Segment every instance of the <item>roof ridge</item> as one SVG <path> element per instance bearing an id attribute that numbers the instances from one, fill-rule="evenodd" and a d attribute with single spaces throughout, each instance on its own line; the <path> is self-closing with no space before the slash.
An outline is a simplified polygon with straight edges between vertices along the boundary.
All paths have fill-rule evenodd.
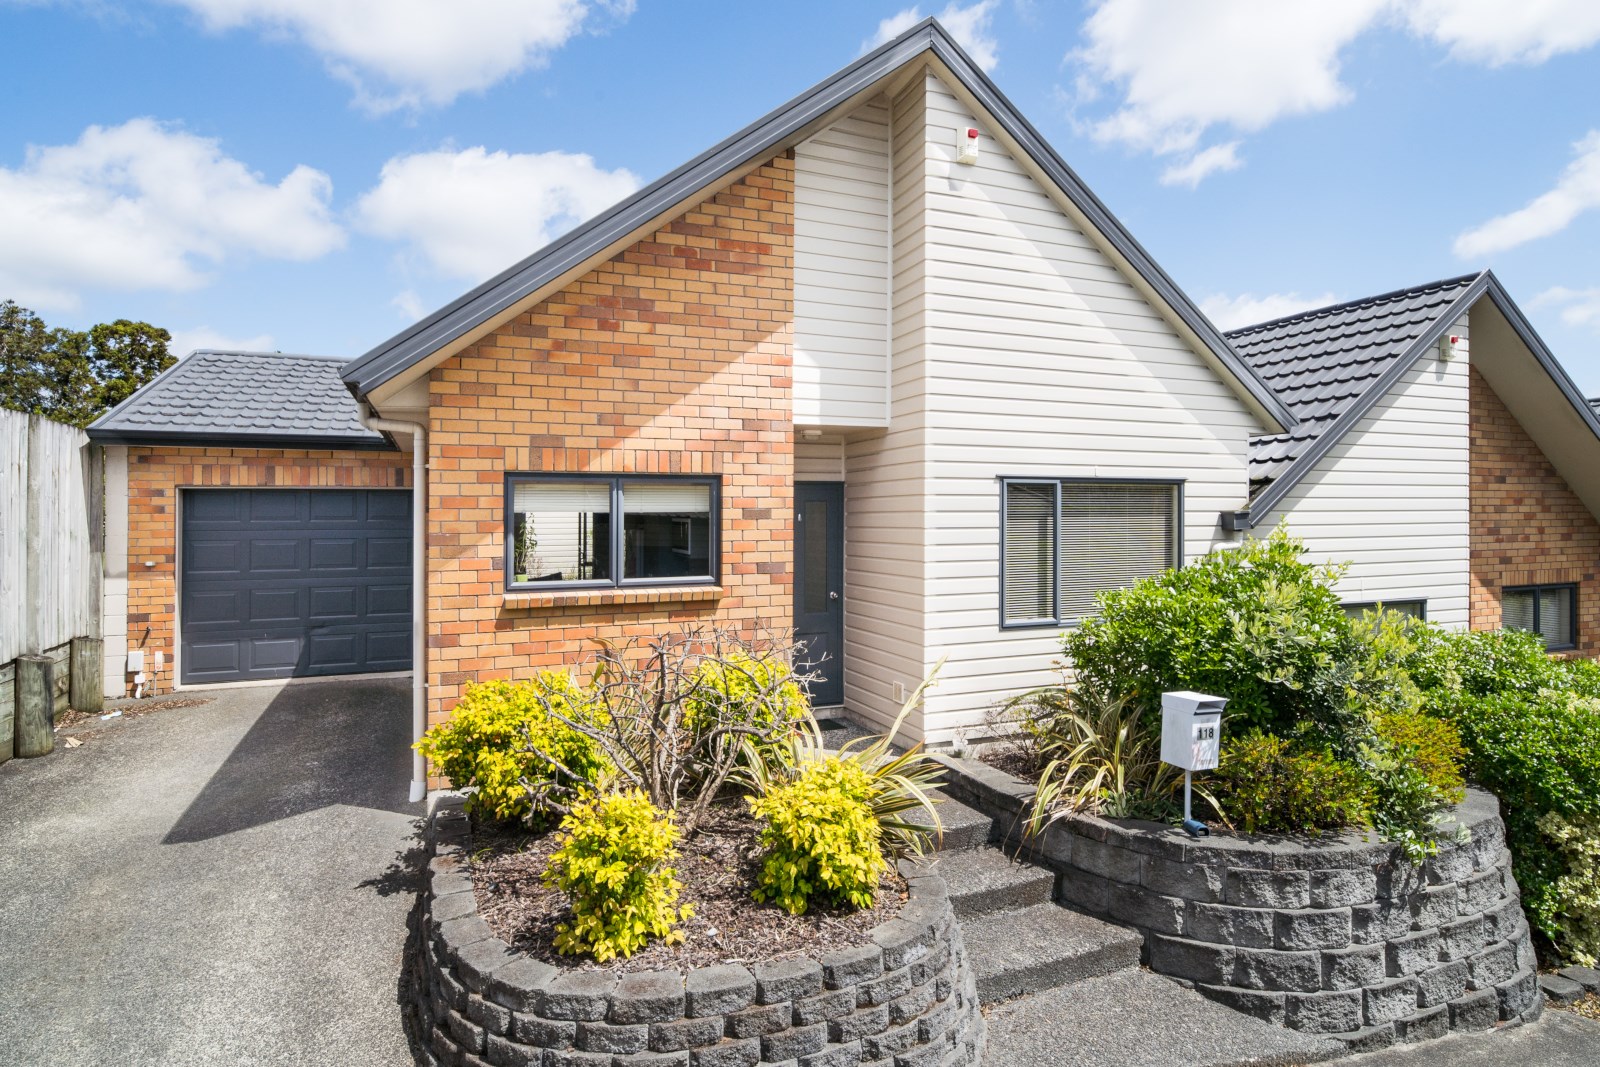
<path id="1" fill-rule="evenodd" d="M 344 364 L 349 361 L 349 357 L 306 353 L 291 353 L 261 350 L 204 348 L 192 350 L 187 356 L 211 355 L 314 360 Z"/>
<path id="2" fill-rule="evenodd" d="M 1465 285 L 1481 277 L 1484 271 L 1461 275 L 1397 289 L 1391 291 L 1304 310 L 1269 320 L 1225 331 L 1223 335 L 1230 339 L 1300 319 L 1309 319 L 1370 304 L 1374 304 L 1434 289 Z"/>

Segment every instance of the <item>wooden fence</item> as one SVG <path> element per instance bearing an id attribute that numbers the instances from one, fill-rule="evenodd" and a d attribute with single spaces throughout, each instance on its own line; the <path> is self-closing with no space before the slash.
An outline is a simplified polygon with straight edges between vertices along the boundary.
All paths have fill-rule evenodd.
<path id="1" fill-rule="evenodd" d="M 44 655 L 55 663 L 53 705 L 56 712 L 67 706 L 72 677 L 81 674 L 94 680 L 94 692 L 74 701 L 94 711 L 102 698 L 101 665 L 97 662 L 101 620 L 101 586 L 104 545 L 103 456 L 80 429 L 38 417 L 0 409 L 0 761 L 11 755 L 17 656 Z M 85 662 L 72 663 L 76 639 L 77 657 Z"/>

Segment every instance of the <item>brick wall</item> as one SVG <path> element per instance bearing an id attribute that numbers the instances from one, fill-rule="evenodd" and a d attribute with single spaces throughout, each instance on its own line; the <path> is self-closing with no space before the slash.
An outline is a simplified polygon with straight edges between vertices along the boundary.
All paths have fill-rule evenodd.
<path id="1" fill-rule="evenodd" d="M 175 647 L 176 568 L 178 495 L 184 487 L 384 488 L 407 487 L 410 483 L 410 457 L 396 452 L 272 450 L 212 448 L 130 447 L 128 451 L 128 648 L 166 651 L 169 660 L 156 682 L 156 692 L 170 691 L 175 680 L 170 657 Z"/>
<path id="2" fill-rule="evenodd" d="M 1470 379 L 1471 629 L 1498 629 L 1501 624 L 1501 590 L 1508 586 L 1578 582 L 1578 654 L 1593 656 L 1600 652 L 1600 525 L 1566 484 L 1475 368 Z"/>
<path id="3" fill-rule="evenodd" d="M 429 626 L 430 720 L 445 718 L 468 680 L 525 676 L 539 667 L 570 665 L 593 651 L 588 637 L 644 637 L 690 622 L 787 627 L 791 624 L 793 163 L 780 156 L 693 208 L 504 327 L 433 369 L 430 381 Z M 504 593 L 504 474 L 509 471 L 712 474 L 721 477 L 721 592 L 670 593 L 635 591 Z"/>

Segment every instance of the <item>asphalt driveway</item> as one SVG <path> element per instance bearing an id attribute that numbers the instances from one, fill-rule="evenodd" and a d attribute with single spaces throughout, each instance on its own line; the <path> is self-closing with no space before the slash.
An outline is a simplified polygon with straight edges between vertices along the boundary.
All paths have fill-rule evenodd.
<path id="1" fill-rule="evenodd" d="M 0 1058 L 9 1065 L 411 1065 L 397 995 L 409 913 L 415 901 L 417 853 L 412 842 L 422 805 L 407 804 L 409 691 L 403 680 L 327 682 L 182 694 L 212 698 L 208 703 L 91 728 L 78 748 L 0 765 Z"/>

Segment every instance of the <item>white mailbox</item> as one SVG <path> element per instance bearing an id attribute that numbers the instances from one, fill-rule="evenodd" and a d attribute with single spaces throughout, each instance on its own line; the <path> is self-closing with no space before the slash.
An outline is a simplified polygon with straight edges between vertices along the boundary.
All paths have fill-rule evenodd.
<path id="1" fill-rule="evenodd" d="M 1219 762 L 1221 714 L 1227 702 L 1226 698 L 1186 691 L 1176 691 L 1162 694 L 1163 723 L 1161 750 L 1161 760 L 1188 771 L 1216 769 Z"/>

